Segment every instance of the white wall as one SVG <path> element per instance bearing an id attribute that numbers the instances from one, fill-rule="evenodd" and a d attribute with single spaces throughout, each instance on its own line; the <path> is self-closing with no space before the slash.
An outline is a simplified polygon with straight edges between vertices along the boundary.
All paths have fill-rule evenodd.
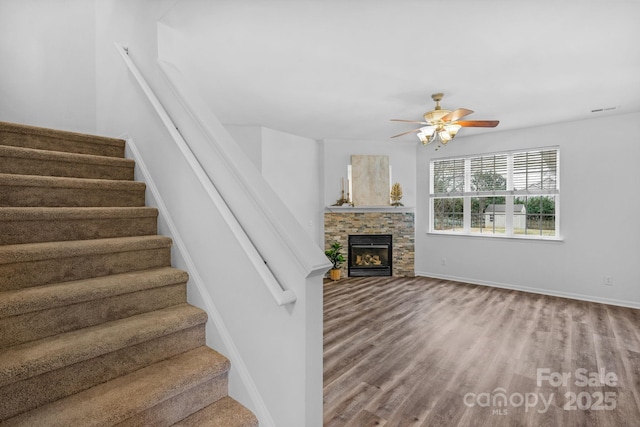
<path id="1" fill-rule="evenodd" d="M 324 206 L 329 206 L 335 203 L 341 196 L 341 178 L 347 179 L 347 168 L 351 163 L 351 155 L 388 155 L 390 165 L 392 169 L 392 181 L 401 183 L 403 191 L 403 197 L 401 201 L 405 207 L 416 207 L 416 150 L 420 144 L 416 141 L 379 141 L 357 140 L 326 139 L 321 142 L 322 162 L 324 173 L 323 184 L 320 190 L 324 201 Z"/>
<path id="2" fill-rule="evenodd" d="M 638 163 L 640 156 L 640 114 L 634 113 L 512 131 L 488 131 L 480 135 L 460 138 L 436 153 L 430 147 L 418 152 L 418 206 L 416 238 L 416 274 L 513 288 L 632 306 L 640 309 L 640 270 L 637 265 L 640 254 L 640 223 L 634 214 L 640 210 L 640 199 L 636 194 L 640 179 Z M 562 242 L 428 234 L 428 210 L 429 162 L 432 158 L 541 147 L 553 145 L 560 146 L 560 231 Z M 613 276 L 613 286 L 603 286 L 604 276 Z M 441 265 L 441 258 L 447 259 L 446 266 Z"/>
<path id="3" fill-rule="evenodd" d="M 319 149 L 317 142 L 310 139 L 263 127 L 262 173 L 264 177 L 302 226 L 320 247 L 323 246 L 321 206 L 318 191 L 320 184 Z"/>
<path id="4" fill-rule="evenodd" d="M 227 125 L 225 125 L 225 127 L 241 147 L 247 156 L 258 170 L 262 172 L 262 132 L 263 127 L 259 126 Z"/>
<path id="5" fill-rule="evenodd" d="M 319 146 L 316 141 L 295 135 L 263 127 L 251 126 L 227 126 L 226 127 L 235 138 L 238 143 L 252 159 L 266 180 L 302 226 L 320 247 L 323 245 L 322 215 L 323 207 L 319 196 L 320 180 L 321 173 L 320 166 Z"/>
<path id="6" fill-rule="evenodd" d="M 1 0 L 0 6 L 0 120 L 66 130 L 91 133 L 95 132 L 95 102 L 96 98 L 94 48 L 95 35 L 94 2 L 83 0 L 52 1 L 48 0 Z"/>

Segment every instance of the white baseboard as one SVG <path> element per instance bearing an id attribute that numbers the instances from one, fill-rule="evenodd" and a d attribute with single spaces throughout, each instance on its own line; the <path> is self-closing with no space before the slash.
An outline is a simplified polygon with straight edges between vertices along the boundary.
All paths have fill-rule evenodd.
<path id="1" fill-rule="evenodd" d="M 640 303 L 636 303 L 627 301 L 571 293 L 538 288 L 527 287 L 501 283 L 488 281 L 483 281 L 469 278 L 435 274 L 427 272 L 423 272 L 415 271 L 416 276 L 436 278 L 437 279 L 448 280 L 478 285 L 519 291 L 545 295 L 572 299 L 605 304 L 618 306 L 636 309 L 640 309 Z"/>

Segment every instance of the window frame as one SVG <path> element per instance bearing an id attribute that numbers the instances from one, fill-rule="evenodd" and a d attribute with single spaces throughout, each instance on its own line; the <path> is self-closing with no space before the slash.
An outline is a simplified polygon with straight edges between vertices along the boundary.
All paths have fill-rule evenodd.
<path id="1" fill-rule="evenodd" d="M 542 147 L 438 158 L 429 160 L 429 183 L 428 204 L 429 208 L 428 225 L 428 233 L 440 235 L 466 236 L 496 238 L 542 240 L 561 240 L 560 229 L 560 149 L 557 145 Z M 517 198 L 552 197 L 554 201 L 554 224 L 553 235 L 545 235 L 542 220 L 544 215 L 540 212 L 540 234 L 523 234 L 514 232 L 514 218 L 516 214 L 513 207 Z M 472 231 L 472 215 L 479 215 L 472 211 L 472 199 L 491 198 L 505 198 L 505 233 L 496 233 L 495 222 L 492 231 L 486 233 Z M 506 155 L 506 189 L 479 189 L 476 181 L 474 190 L 472 190 L 472 163 L 478 164 L 478 159 L 495 158 Z M 434 205 L 437 199 L 454 198 L 463 199 L 463 227 L 455 230 L 439 230 L 434 227 L 436 221 Z M 454 165 L 461 161 L 465 163 L 461 173 L 460 168 L 453 167 L 454 172 L 464 176 L 448 178 L 458 185 L 450 191 L 435 193 L 435 173 L 436 165 L 452 161 Z M 531 184 L 524 188 L 518 189 L 514 186 L 522 182 L 517 175 L 526 172 L 525 177 L 533 169 L 539 176 L 540 188 L 536 189 Z M 544 156 L 553 155 L 549 152 L 555 152 L 555 169 L 552 178 L 556 182 L 544 180 Z M 521 159 L 524 154 L 526 160 L 524 170 L 518 172 L 517 168 L 522 165 Z M 539 155 L 539 160 L 529 161 L 529 155 Z M 530 230 L 526 225 L 530 214 L 526 212 L 525 229 Z M 516 160 L 520 162 L 514 172 L 514 164 Z M 462 192 L 459 179 L 464 179 Z M 534 170 L 539 163 L 540 172 Z M 553 188 L 547 187 L 550 182 Z"/>

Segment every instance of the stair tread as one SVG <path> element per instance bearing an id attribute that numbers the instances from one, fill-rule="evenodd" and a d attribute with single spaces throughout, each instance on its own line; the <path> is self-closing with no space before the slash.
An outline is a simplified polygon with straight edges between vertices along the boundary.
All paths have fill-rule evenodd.
<path id="1" fill-rule="evenodd" d="M 94 219 L 117 218 L 148 217 L 158 217 L 158 212 L 157 208 L 142 206 L 137 207 L 0 207 L 0 221 L 20 221 L 51 220 L 53 221 L 63 219 Z"/>
<path id="2" fill-rule="evenodd" d="M 146 185 L 144 182 L 133 181 L 128 179 L 104 179 L 37 175 L 37 171 L 35 175 L 0 173 L 0 205 L 18 207 L 41 207 L 45 206 L 56 207 L 66 206 L 85 207 L 93 206 L 98 207 L 127 206 L 144 206 Z"/>
<path id="3" fill-rule="evenodd" d="M 60 241 L 91 240 L 107 238 L 126 237 L 157 234 L 158 209 L 151 207 L 135 206 L 128 207 L 0 207 L 0 245 L 11 245 Z"/>
<path id="4" fill-rule="evenodd" d="M 135 161 L 131 159 L 96 155 L 57 151 L 24 147 L 0 145 L 0 157 L 12 157 L 27 158 L 36 160 L 51 160 L 63 162 L 92 164 L 93 165 L 101 165 L 117 167 L 124 167 L 133 168 L 135 165 Z"/>
<path id="5" fill-rule="evenodd" d="M 133 181 L 135 161 L 131 159 L 92 154 L 86 154 L 49 150 L 41 147 L 35 148 L 6 145 L 0 145 L 0 172 L 6 174 L 85 178 L 109 180 Z"/>
<path id="6" fill-rule="evenodd" d="M 203 310 L 185 303 L 163 309 L 105 323 L 99 325 L 57 335 L 7 348 L 0 352 L 0 386 L 28 378 L 86 360 L 181 330 L 206 322 L 207 314 Z"/>
<path id="7" fill-rule="evenodd" d="M 7 122 L 0 122 L 0 130 L 7 132 L 28 135 L 47 136 L 72 141 L 97 143 L 106 145 L 110 145 L 118 147 L 124 147 L 125 143 L 123 139 L 102 136 L 70 131 L 46 128 L 22 124 Z"/>
<path id="8" fill-rule="evenodd" d="M 50 427 L 59 426 L 94 426 L 113 425 L 126 420 L 134 415 L 197 385 L 226 373 L 230 366 L 226 358 L 208 347 L 203 346 L 136 371 L 60 400 L 56 401 L 10 419 L 5 422 L 11 426 L 24 426 L 45 425 Z"/>
<path id="9" fill-rule="evenodd" d="M 145 236 L 122 237 L 86 240 L 64 241 L 18 244 L 0 246 L 0 264 L 5 264 L 23 262 L 30 262 L 38 260 L 75 257 L 79 256 L 111 253 L 170 247 L 173 241 L 169 238 L 159 235 L 149 235 Z"/>
<path id="10" fill-rule="evenodd" d="M 179 422 L 174 424 L 173 427 L 258 427 L 258 421 L 254 414 L 238 402 L 228 396 L 217 401 Z"/>
<path id="11" fill-rule="evenodd" d="M 134 190 L 146 188 L 146 184 L 142 182 L 123 180 L 96 179 L 92 178 L 60 177 L 33 175 L 7 174 L 0 173 L 0 186 L 46 187 L 53 188 L 86 188 L 108 190 Z"/>
<path id="12" fill-rule="evenodd" d="M 188 274 L 184 271 L 170 267 L 125 273 L 80 280 L 0 292 L 0 318 L 12 316 L 99 299 L 180 283 L 185 283 L 188 279 Z"/>

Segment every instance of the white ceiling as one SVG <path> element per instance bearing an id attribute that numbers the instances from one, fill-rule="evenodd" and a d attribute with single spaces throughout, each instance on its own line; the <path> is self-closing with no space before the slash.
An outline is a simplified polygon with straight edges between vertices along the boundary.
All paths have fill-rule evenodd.
<path id="1" fill-rule="evenodd" d="M 576 0 L 447 1 L 371 0 L 281 0 L 259 1 L 180 1 L 162 21 L 181 32 L 189 44 L 182 50 L 208 102 L 223 123 L 263 126 L 315 139 L 357 139 L 384 140 L 414 125 L 390 122 L 391 117 L 417 120 L 434 106 L 430 94 L 444 91 L 443 109 L 465 107 L 475 111 L 468 120 L 500 119 L 497 129 L 463 129 L 459 135 L 499 131 L 592 117 L 640 111 L 640 1 Z M 618 109 L 594 114 L 590 110 L 611 107 Z M 412 134 L 402 140 L 418 141 Z"/>

